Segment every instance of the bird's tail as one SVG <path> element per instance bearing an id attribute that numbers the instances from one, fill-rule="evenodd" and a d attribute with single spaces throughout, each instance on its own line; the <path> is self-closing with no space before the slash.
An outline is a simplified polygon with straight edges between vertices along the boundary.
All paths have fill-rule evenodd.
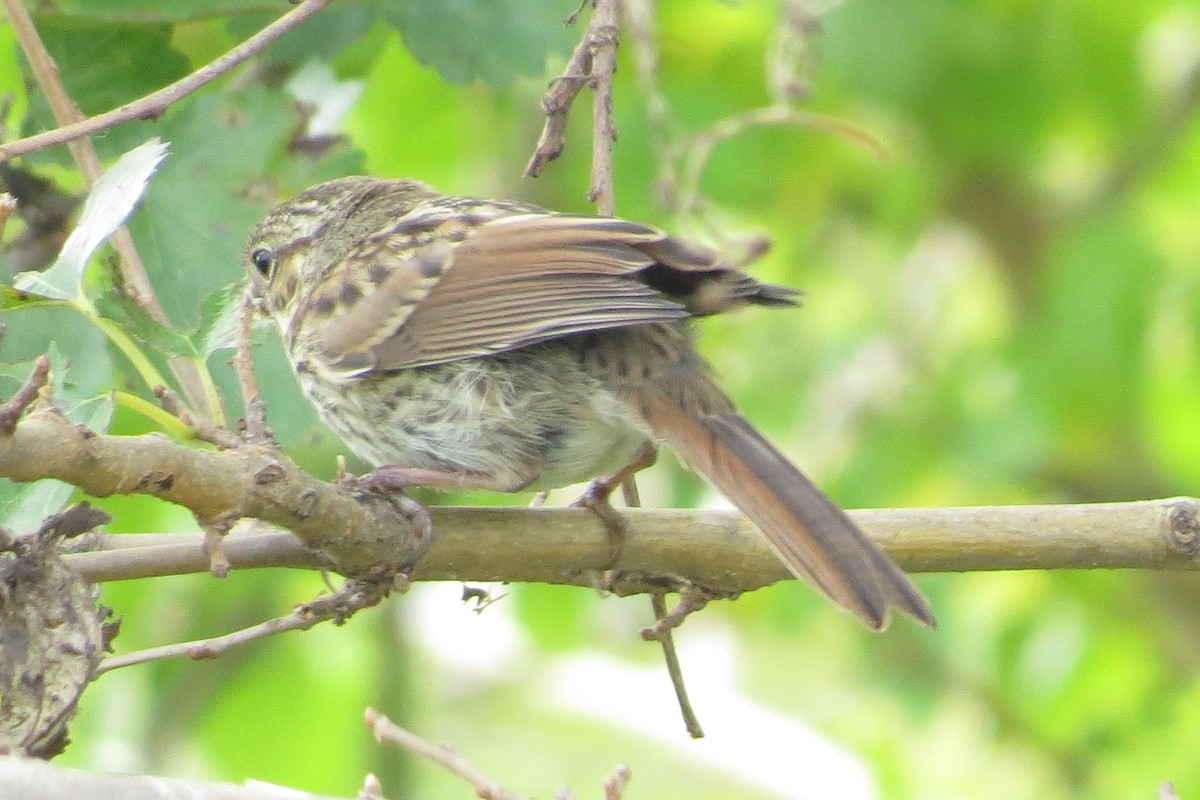
<path id="1" fill-rule="evenodd" d="M 762 531 L 775 553 L 791 572 L 810 583 L 874 629 L 885 628 L 890 605 L 931 626 L 936 625 L 930 605 L 906 575 L 827 497 L 739 413 L 707 377 L 694 374 L 685 379 L 705 384 L 670 392 L 660 386 L 645 385 L 636 389 L 636 403 L 650 427 L 727 497 Z M 719 397 L 721 402 L 703 404 L 723 409 L 716 413 L 698 413 L 686 397 Z"/>

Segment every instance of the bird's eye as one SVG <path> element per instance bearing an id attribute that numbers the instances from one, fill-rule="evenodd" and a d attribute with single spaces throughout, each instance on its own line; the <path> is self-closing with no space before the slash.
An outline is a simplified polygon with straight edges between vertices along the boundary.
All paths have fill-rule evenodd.
<path id="1" fill-rule="evenodd" d="M 251 261 L 255 268 L 263 278 L 269 278 L 275 259 L 274 253 L 270 250 L 266 248 L 258 248 L 251 253 Z"/>

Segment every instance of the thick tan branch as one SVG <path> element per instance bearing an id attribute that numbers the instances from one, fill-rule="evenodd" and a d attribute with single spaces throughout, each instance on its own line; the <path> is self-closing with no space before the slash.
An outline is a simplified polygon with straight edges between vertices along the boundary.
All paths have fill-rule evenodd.
<path id="1" fill-rule="evenodd" d="M 1126 568 L 1187 570 L 1200 568 L 1200 501 L 1190 497 L 1108 504 L 923 509 L 852 510 L 849 515 L 904 568 L 911 572 L 950 572 L 988 570 Z M 415 580 L 522 581 L 592 585 L 597 572 L 609 566 L 611 551 L 605 532 L 593 514 L 582 509 L 470 508 L 433 508 L 434 543 L 413 572 Z M 616 589 L 629 592 L 664 588 L 657 576 L 681 576 L 721 592 L 748 591 L 790 577 L 744 517 L 733 511 L 708 511 L 625 509 L 634 535 L 626 541 L 617 568 L 631 577 Z M 69 555 L 68 562 L 92 582 L 208 570 L 202 533 L 123 535 L 105 537 L 102 551 Z M 235 568 L 274 566 L 311 567 L 318 563 L 299 541 L 284 532 L 263 532 L 260 525 L 256 533 L 235 529 L 226 542 L 226 552 Z"/>
<path id="2" fill-rule="evenodd" d="M 153 495 L 189 508 L 203 524 L 214 525 L 248 516 L 286 527 L 328 558 L 327 566 L 345 574 L 364 575 L 377 566 L 399 567 L 413 561 L 420 547 L 409 512 L 375 493 L 350 491 L 312 478 L 283 455 L 269 447 L 248 446 L 232 450 L 212 451 L 186 447 L 159 435 L 123 437 L 100 435 L 75 425 L 54 410 L 34 412 L 21 421 L 10 436 L 0 437 L 0 476 L 22 483 L 50 477 L 72 484 L 95 497 L 133 493 Z"/>
<path id="3" fill-rule="evenodd" d="M 233 566 L 319 566 L 362 577 L 375 568 L 408 565 L 421 547 L 411 509 L 378 495 L 314 480 L 273 447 L 248 445 L 223 451 L 190 448 L 159 435 L 122 437 L 96 434 L 70 422 L 52 409 L 28 414 L 8 436 L 0 436 L 0 476 L 21 482 L 50 478 L 66 481 L 95 496 L 129 493 L 151 494 L 191 509 L 203 525 L 224 525 L 245 516 L 290 528 L 316 555 L 287 535 L 230 536 L 225 552 Z M 627 510 L 633 532 L 614 566 L 606 531 L 593 514 L 583 509 L 441 509 L 433 511 L 434 543 L 412 576 L 422 580 L 536 581 L 589 585 L 599 572 L 615 566 L 621 576 L 617 592 L 662 591 L 677 577 L 719 592 L 743 592 L 789 577 L 747 521 L 735 512 Z M 1196 569 L 1200 564 L 1200 500 L 1176 499 L 1113 504 L 856 511 L 851 516 L 904 568 L 911 571 L 1098 568 Z M 200 534 L 192 538 L 109 536 L 103 543 L 137 547 L 73 555 L 71 559 L 91 581 L 209 569 L 209 557 Z"/>

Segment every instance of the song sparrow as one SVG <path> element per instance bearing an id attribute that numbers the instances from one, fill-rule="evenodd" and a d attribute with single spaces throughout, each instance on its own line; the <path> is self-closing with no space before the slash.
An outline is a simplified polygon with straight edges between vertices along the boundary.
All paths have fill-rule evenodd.
<path id="1" fill-rule="evenodd" d="M 886 625 L 889 605 L 933 625 L 932 610 L 900 569 L 743 417 L 716 385 L 693 343 L 687 320 L 745 305 L 794 306 L 795 290 L 763 283 L 718 261 L 711 251 L 653 228 L 619 219 L 555 213 L 520 203 L 446 196 L 417 181 L 352 177 L 317 185 L 273 210 L 252 234 L 245 248 L 246 266 L 264 308 L 275 319 L 303 390 L 330 426 L 358 455 L 405 484 L 488 488 L 509 492 L 553 488 L 604 476 L 622 477 L 652 460 L 653 444 L 664 439 L 757 525 L 783 563 L 875 629 Z"/>

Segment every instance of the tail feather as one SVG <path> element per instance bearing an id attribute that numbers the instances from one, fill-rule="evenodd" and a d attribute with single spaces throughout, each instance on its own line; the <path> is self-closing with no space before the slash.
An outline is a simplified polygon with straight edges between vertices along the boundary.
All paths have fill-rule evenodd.
<path id="1" fill-rule="evenodd" d="M 875 629 L 886 627 L 889 606 L 894 606 L 932 627 L 936 622 L 927 601 L 903 573 L 858 527 L 781 453 L 733 409 L 709 415 L 687 413 L 661 389 L 644 388 L 639 391 L 638 404 L 649 425 L 757 525 L 778 557 L 797 577 L 806 580 Z"/>

